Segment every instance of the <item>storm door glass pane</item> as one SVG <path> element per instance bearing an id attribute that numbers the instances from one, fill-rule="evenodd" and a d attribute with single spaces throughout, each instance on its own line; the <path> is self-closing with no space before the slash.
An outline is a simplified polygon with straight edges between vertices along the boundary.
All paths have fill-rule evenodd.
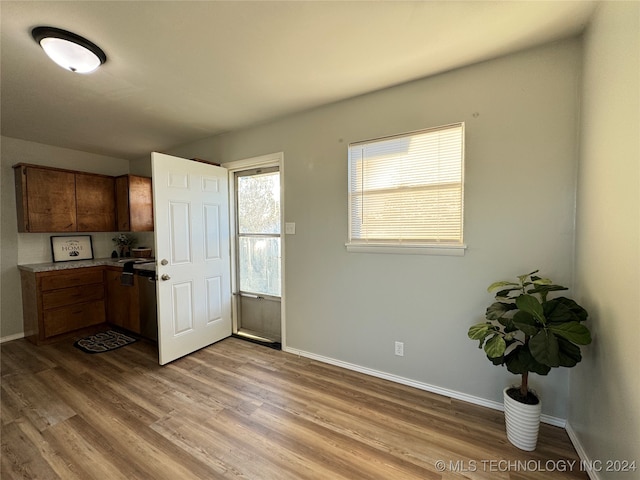
<path id="1" fill-rule="evenodd" d="M 239 242 L 240 280 L 240 291 L 281 297 L 280 256 L 281 238 L 255 237 L 240 237 Z"/>
<path id="2" fill-rule="evenodd" d="M 238 256 L 239 282 L 241 292 L 252 293 L 260 295 L 281 296 L 281 266 L 280 191 L 280 175 L 278 171 L 266 172 L 237 177 Z"/>
<path id="3" fill-rule="evenodd" d="M 280 179 L 279 172 L 260 174 L 238 178 L 238 224 L 240 234 L 280 234 Z"/>

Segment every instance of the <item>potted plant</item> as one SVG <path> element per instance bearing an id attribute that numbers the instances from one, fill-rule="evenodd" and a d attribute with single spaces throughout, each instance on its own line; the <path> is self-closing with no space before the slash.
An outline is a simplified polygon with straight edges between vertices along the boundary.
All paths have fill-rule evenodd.
<path id="1" fill-rule="evenodd" d="M 529 372 L 546 376 L 553 367 L 572 367 L 581 361 L 580 346 L 589 344 L 591 340 L 589 329 L 582 324 L 588 317 L 587 311 L 571 299 L 564 297 L 548 298 L 549 293 L 568 289 L 563 286 L 553 284 L 550 279 L 537 276 L 538 270 L 518 277 L 518 282 L 503 281 L 495 282 L 488 287 L 489 292 L 496 291 L 495 300 L 486 310 L 486 321 L 469 327 L 468 337 L 479 342 L 479 347 L 483 348 L 489 360 L 495 365 L 506 366 L 509 372 L 522 376 L 520 386 L 504 388 L 505 416 L 508 440 L 522 450 L 534 450 L 536 446 L 541 408 L 541 400 L 528 386 Z M 521 424 L 521 420 L 526 420 L 526 424 Z"/>
<path id="2" fill-rule="evenodd" d="M 130 250 L 137 241 L 136 237 L 132 235 L 124 233 L 120 233 L 111 240 L 116 244 L 119 251 L 119 257 L 130 257 Z"/>

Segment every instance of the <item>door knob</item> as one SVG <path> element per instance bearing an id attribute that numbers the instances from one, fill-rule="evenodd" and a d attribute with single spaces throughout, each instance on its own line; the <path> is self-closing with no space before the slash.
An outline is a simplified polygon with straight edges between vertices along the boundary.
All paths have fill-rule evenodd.
<path id="1" fill-rule="evenodd" d="M 164 266 L 168 264 L 168 260 L 164 259 L 159 263 Z"/>
<path id="2" fill-rule="evenodd" d="M 163 274 L 161 277 L 162 280 L 165 281 L 170 279 L 170 276 L 167 274 Z"/>

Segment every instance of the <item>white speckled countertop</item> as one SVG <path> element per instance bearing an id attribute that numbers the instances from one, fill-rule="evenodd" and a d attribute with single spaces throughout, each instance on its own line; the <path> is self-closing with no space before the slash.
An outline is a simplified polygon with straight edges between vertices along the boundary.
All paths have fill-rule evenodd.
<path id="1" fill-rule="evenodd" d="M 83 260 L 76 261 L 43 263 L 18 265 L 19 269 L 31 272 L 37 272 L 54 271 L 70 269 L 83 268 L 97 266 L 110 266 L 123 267 L 125 262 L 130 261 L 144 261 L 148 263 L 134 263 L 134 269 L 153 271 L 156 269 L 155 259 L 131 258 L 118 259 L 106 258 L 101 259 Z"/>

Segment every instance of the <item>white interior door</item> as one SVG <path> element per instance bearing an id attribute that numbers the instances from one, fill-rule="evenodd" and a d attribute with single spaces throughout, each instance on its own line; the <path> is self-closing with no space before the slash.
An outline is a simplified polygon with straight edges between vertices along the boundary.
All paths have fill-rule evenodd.
<path id="1" fill-rule="evenodd" d="M 154 152 L 152 156 L 152 168 L 155 228 L 155 248 L 157 263 L 158 342 L 159 352 L 159 363 L 163 365 L 231 335 L 232 328 L 231 315 L 229 225 L 227 169 Z"/>

